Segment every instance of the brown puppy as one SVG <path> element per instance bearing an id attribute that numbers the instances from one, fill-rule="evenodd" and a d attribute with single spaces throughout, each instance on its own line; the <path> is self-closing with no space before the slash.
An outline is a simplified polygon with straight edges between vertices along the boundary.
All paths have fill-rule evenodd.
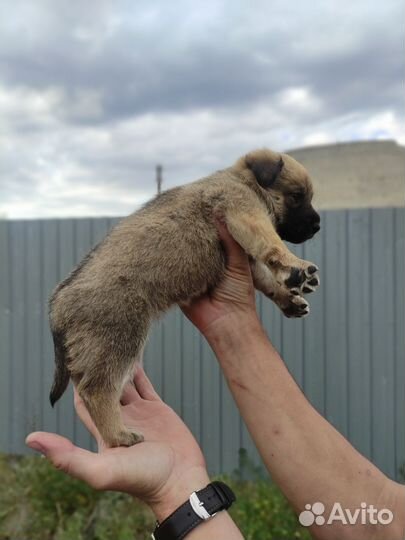
<path id="1" fill-rule="evenodd" d="M 235 165 L 196 182 L 166 191 L 120 222 L 107 236 L 54 291 L 50 301 L 50 323 L 55 345 L 56 373 L 50 396 L 52 405 L 60 398 L 71 377 L 107 446 L 131 445 L 143 440 L 142 435 L 126 428 L 120 418 L 119 400 L 124 385 L 141 356 L 151 322 L 174 304 L 182 304 L 213 289 L 223 277 L 225 259 L 214 222 L 214 215 L 222 215 L 230 233 L 250 257 L 256 287 L 275 301 L 287 316 L 301 317 L 309 313 L 309 306 L 302 294 L 313 290 L 319 283 L 316 266 L 293 255 L 283 243 L 282 239 L 298 243 L 312 237 L 319 229 L 319 216 L 311 206 L 312 188 L 306 170 L 290 156 L 259 149 L 236 161 Z"/>

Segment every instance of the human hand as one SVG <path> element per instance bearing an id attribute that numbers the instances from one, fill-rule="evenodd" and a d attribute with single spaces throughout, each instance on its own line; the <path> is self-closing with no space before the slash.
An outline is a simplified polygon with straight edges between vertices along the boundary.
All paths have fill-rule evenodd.
<path id="1" fill-rule="evenodd" d="M 96 489 L 121 491 L 140 498 L 151 507 L 160 522 L 164 519 L 187 499 L 191 493 L 204 487 L 209 483 L 204 457 L 194 437 L 176 413 L 160 399 L 142 368 L 138 367 L 133 384 L 126 385 L 121 401 L 121 410 L 124 423 L 135 427 L 145 435 L 145 441 L 130 447 L 106 448 L 83 402 L 75 390 L 75 406 L 78 416 L 97 441 L 99 449 L 98 454 L 76 447 L 70 440 L 55 434 L 40 432 L 31 433 L 26 440 L 28 446 L 42 453 L 58 468 L 70 475 L 84 481 Z"/>
<path id="2" fill-rule="evenodd" d="M 226 257 L 226 267 L 223 279 L 219 285 L 211 292 L 193 301 L 188 306 L 182 306 L 183 312 L 196 327 L 207 337 L 213 330 L 217 330 L 225 324 L 234 325 L 247 320 L 257 320 L 255 301 L 255 293 L 248 256 L 230 234 L 225 224 L 217 220 L 216 224 L 221 241 L 225 249 Z"/>

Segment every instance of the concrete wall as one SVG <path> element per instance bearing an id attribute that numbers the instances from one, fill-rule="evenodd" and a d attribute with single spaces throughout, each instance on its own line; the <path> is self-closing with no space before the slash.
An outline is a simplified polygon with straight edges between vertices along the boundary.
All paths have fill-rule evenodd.
<path id="1" fill-rule="evenodd" d="M 307 168 L 313 180 L 315 191 L 314 204 L 318 207 L 324 209 L 381 207 L 405 207 L 405 148 L 392 141 L 370 141 L 368 142 L 355 142 L 321 146 L 299 149 L 288 152 Z"/>

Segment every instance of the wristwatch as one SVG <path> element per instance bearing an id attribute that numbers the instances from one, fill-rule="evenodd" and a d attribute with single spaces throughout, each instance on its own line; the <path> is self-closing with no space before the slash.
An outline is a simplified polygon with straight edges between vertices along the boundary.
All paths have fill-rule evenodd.
<path id="1" fill-rule="evenodd" d="M 201 490 L 192 493 L 187 501 L 165 519 L 162 523 L 158 523 L 152 535 L 152 540 L 181 540 L 192 530 L 199 524 L 213 517 L 217 512 L 229 508 L 236 498 L 231 488 L 221 481 L 214 481 Z"/>

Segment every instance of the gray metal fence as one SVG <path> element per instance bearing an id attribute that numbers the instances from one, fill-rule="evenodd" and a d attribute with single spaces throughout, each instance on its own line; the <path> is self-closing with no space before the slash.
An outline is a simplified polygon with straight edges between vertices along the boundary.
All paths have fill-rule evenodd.
<path id="1" fill-rule="evenodd" d="M 258 306 L 264 326 L 308 398 L 319 411 L 364 454 L 391 477 L 398 477 L 399 468 L 405 461 L 405 351 L 404 343 L 405 209 L 374 209 L 323 212 L 323 229 L 315 239 L 302 246 L 291 247 L 297 254 L 320 264 L 322 282 L 320 290 L 311 297 L 311 315 L 305 320 L 284 319 L 268 299 L 258 298 Z M 47 399 L 53 373 L 53 352 L 47 318 L 47 299 L 52 289 L 117 220 L 105 218 L 21 221 L 0 221 L 0 452 L 25 453 L 24 438 L 28 432 L 35 429 L 55 431 L 71 438 L 84 447 L 91 447 L 90 437 L 84 427 L 75 418 L 70 390 L 53 411 Z M 148 372 L 162 397 L 179 412 L 200 441 L 212 472 L 232 471 L 238 464 L 238 449 L 245 448 L 253 462 L 258 463 L 259 459 L 209 347 L 178 310 L 174 310 L 155 326 L 146 350 L 145 363 Z"/>

